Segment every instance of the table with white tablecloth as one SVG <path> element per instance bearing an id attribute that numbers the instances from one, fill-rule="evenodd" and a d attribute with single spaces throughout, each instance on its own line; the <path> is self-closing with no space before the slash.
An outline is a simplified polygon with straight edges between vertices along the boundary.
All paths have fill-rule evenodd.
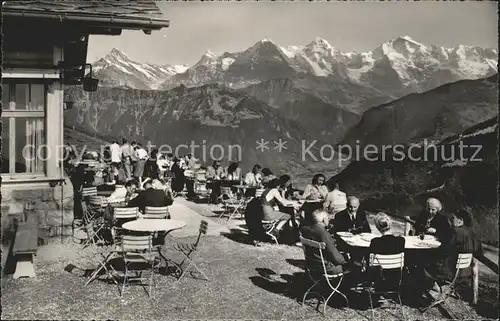
<path id="1" fill-rule="evenodd" d="M 381 236 L 373 233 L 369 233 L 353 234 L 349 232 L 337 232 L 336 234 L 347 244 L 352 247 L 364 248 L 368 248 L 372 239 Z M 405 249 L 417 249 L 421 250 L 432 249 L 438 248 L 441 244 L 434 236 L 429 235 L 425 235 L 423 240 L 418 236 L 404 236 L 405 240 Z"/>

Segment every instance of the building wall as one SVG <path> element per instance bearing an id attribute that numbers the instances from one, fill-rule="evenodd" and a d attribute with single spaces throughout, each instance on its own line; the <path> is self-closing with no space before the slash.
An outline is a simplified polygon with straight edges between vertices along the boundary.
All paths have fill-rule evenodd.
<path id="1" fill-rule="evenodd" d="M 73 187 L 69 179 L 65 179 L 67 185 L 51 187 L 51 184 L 65 178 L 60 159 L 55 153 L 61 151 L 60 146 L 63 146 L 63 85 L 59 77 L 59 71 L 40 69 L 4 69 L 4 78 L 10 78 L 14 83 L 18 79 L 37 79 L 51 77 L 45 80 L 49 83 L 46 95 L 45 134 L 47 148 L 51 150 L 52 157 L 47 159 L 45 174 L 22 175 L 12 174 L 2 174 L 1 198 L 1 212 L 2 232 L 4 233 L 10 230 L 12 226 L 12 218 L 21 217 L 26 203 L 34 203 L 34 209 L 30 215 L 36 215 L 39 223 L 39 235 L 45 237 L 64 235 L 71 235 L 73 219 Z M 54 67 L 63 59 L 63 52 L 60 46 L 54 46 L 52 53 Z M 46 48 L 40 51 L 41 58 L 47 55 Z M 8 234 L 4 234 L 3 242 L 9 242 L 5 239 Z M 10 54 L 15 57 L 20 56 L 15 53 Z"/>
<path id="2" fill-rule="evenodd" d="M 25 213 L 28 215 L 36 215 L 39 225 L 39 237 L 52 237 L 62 235 L 72 235 L 73 211 L 73 186 L 68 178 L 66 185 L 51 187 L 47 183 L 8 185 L 2 185 L 2 202 L 1 206 L 2 212 L 2 231 L 3 235 L 8 235 L 9 230 L 12 230 L 12 223 L 14 218 L 23 220 L 24 209 L 26 204 L 32 203 L 34 209 Z"/>

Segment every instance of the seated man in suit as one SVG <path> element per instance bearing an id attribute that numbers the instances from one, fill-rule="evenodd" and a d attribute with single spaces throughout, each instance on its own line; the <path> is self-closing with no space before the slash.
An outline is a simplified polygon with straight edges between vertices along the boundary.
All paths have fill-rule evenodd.
<path id="1" fill-rule="evenodd" d="M 414 228 L 416 235 L 423 234 L 435 235 L 438 239 L 442 240 L 446 238 L 450 235 L 451 229 L 447 216 L 443 214 L 443 207 L 441 203 L 438 199 L 434 198 L 429 198 L 426 203 L 426 209 L 422 211 L 415 221 Z"/>
<path id="2" fill-rule="evenodd" d="M 360 202 L 358 198 L 350 195 L 347 199 L 347 207 L 345 210 L 338 212 L 335 216 L 333 226 L 335 232 L 341 232 L 364 233 L 362 232 L 370 233 L 371 229 L 367 220 L 365 211 L 359 210 Z"/>
<path id="3" fill-rule="evenodd" d="M 167 194 L 164 190 L 158 189 L 153 188 L 153 184 L 151 180 L 148 180 L 144 185 L 145 190 L 139 193 L 137 197 L 133 199 L 128 202 L 128 207 L 138 207 L 143 214 L 147 206 L 156 207 L 170 206 L 173 202 L 173 198 Z"/>
<path id="4" fill-rule="evenodd" d="M 326 245 L 323 255 L 328 274 L 337 274 L 343 272 L 348 262 L 338 250 L 334 240 L 326 229 L 328 222 L 328 213 L 322 210 L 315 210 L 311 216 L 312 224 L 301 227 L 300 231 L 302 236 L 304 238 L 319 242 L 324 242 Z M 323 272 L 323 268 L 320 255 L 317 250 L 306 247 L 306 251 L 311 251 L 310 254 L 306 252 L 306 264 L 312 275 L 321 275 Z"/>

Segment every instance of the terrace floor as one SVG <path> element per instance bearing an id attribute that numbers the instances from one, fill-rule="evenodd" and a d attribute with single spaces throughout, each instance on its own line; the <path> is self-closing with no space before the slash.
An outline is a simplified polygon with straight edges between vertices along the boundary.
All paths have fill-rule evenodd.
<path id="1" fill-rule="evenodd" d="M 195 237 L 200 220 L 208 217 L 210 234 L 206 237 L 197 264 L 211 280 L 205 281 L 187 277 L 174 287 L 175 279 L 171 276 L 157 276 L 157 285 L 150 300 L 140 285 L 127 287 L 124 297 L 120 299 L 118 289 L 115 285 L 98 280 L 85 287 L 85 270 L 94 268 L 97 264 L 97 251 L 94 247 L 81 250 L 82 246 L 68 239 L 63 243 L 59 240 L 54 240 L 47 245 L 40 247 L 37 256 L 37 278 L 13 280 L 10 275 L 4 278 L 2 292 L 2 319 L 108 319 L 131 320 L 215 319 L 324 320 L 323 316 L 311 307 L 302 308 L 299 302 L 307 286 L 303 268 L 303 253 L 301 247 L 280 245 L 266 245 L 262 247 L 255 247 L 246 243 L 245 234 L 236 232 L 244 222 L 239 220 L 218 224 L 210 206 L 197 204 L 177 199 L 171 210 L 172 217 L 187 221 L 188 227 L 172 235 L 183 241 L 190 241 Z M 479 303 L 471 316 L 461 302 L 451 298 L 449 306 L 461 319 L 498 319 L 498 286 L 496 278 L 481 277 Z M 334 298 L 327 310 L 327 319 L 352 320 L 372 319 L 367 297 L 359 295 L 350 298 L 352 308 L 344 308 Z M 446 315 L 434 308 L 423 315 L 415 308 L 404 306 L 407 320 L 427 320 L 446 319 Z M 376 309 L 376 319 L 401 320 L 400 310 Z M 167 244 L 164 251 L 172 258 L 180 258 L 174 251 L 171 244 Z"/>

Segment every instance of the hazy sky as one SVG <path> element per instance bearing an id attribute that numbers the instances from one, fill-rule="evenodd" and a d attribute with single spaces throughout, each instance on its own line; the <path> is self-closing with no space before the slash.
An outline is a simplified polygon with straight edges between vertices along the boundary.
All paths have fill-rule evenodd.
<path id="1" fill-rule="evenodd" d="M 255 2 L 175 2 L 159 1 L 157 3 L 166 18 L 170 20 L 170 27 L 147 35 L 140 31 L 124 31 L 121 36 L 91 36 L 87 61 L 92 62 L 108 53 L 114 47 L 122 50 L 133 59 L 138 61 L 162 64 L 195 64 L 207 50 L 217 53 L 242 51 L 261 39 L 269 38 L 280 45 L 305 45 L 320 36 L 342 51 L 365 51 L 373 49 L 382 43 L 399 36 L 407 35 L 422 43 L 451 47 L 461 44 L 493 48 L 498 48 L 497 25 L 497 2 L 436 2 L 432 1 L 414 2 Z"/>

